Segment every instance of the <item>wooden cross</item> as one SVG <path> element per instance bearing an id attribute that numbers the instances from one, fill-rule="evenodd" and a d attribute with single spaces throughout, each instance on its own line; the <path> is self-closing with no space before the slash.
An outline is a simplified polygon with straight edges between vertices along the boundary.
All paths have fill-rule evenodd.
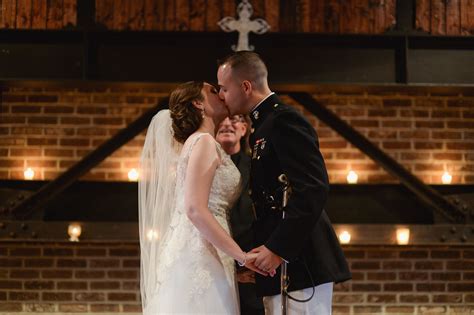
<path id="1" fill-rule="evenodd" d="M 253 13 L 253 9 L 251 4 L 247 0 L 243 0 L 237 7 L 237 12 L 240 19 L 236 19 L 232 17 L 225 17 L 217 23 L 225 32 L 239 31 L 239 36 L 237 46 L 233 45 L 232 46 L 233 51 L 250 50 L 254 50 L 253 46 L 249 44 L 248 40 L 248 36 L 249 32 L 253 32 L 257 34 L 262 34 L 269 30 L 270 28 L 269 24 L 264 20 L 260 18 L 254 20 L 250 20 L 250 18 Z"/>

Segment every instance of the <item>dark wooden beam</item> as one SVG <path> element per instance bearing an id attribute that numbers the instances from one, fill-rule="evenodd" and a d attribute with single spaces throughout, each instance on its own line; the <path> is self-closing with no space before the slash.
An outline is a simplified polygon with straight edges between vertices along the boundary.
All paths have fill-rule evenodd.
<path id="1" fill-rule="evenodd" d="M 14 217 L 18 219 L 25 219 L 30 217 L 34 212 L 42 209 L 46 203 L 52 199 L 83 175 L 106 158 L 116 150 L 147 128 L 154 115 L 159 111 L 167 107 L 167 100 L 162 100 L 159 105 L 147 111 L 124 129 L 120 131 L 115 135 L 96 149 L 87 155 L 81 160 L 55 179 L 47 184 L 32 195 L 28 197 L 11 209 L 11 211 Z"/>
<path id="2" fill-rule="evenodd" d="M 388 173 L 398 178 L 403 185 L 404 185 L 436 213 L 441 215 L 450 222 L 466 223 L 469 218 L 465 212 L 452 201 L 444 197 L 434 189 L 424 183 L 412 174 L 400 164 L 371 142 L 364 136 L 347 123 L 341 119 L 335 114 L 316 101 L 309 93 L 287 93 L 291 97 L 322 121 L 337 132 L 348 141 L 374 160 L 378 164 L 382 166 Z"/>
<path id="3" fill-rule="evenodd" d="M 194 80 L 215 81 L 216 61 L 231 52 L 230 47 L 237 42 L 237 34 L 220 32 L 210 33 L 138 31 L 115 32 L 99 30 L 97 25 L 90 29 L 81 28 L 57 31 L 17 30 L 0 30 L 0 80 L 35 79 L 45 80 L 53 78 L 62 79 L 150 82 L 170 82 Z M 474 50 L 474 41 L 469 36 L 431 36 L 396 31 L 381 35 L 340 35 L 293 33 L 270 33 L 258 36 L 251 34 L 250 42 L 263 57 L 270 69 L 269 76 L 273 83 L 390 83 L 401 83 L 474 84 L 474 61 L 472 57 Z M 79 25 L 88 25 L 86 21 Z"/>

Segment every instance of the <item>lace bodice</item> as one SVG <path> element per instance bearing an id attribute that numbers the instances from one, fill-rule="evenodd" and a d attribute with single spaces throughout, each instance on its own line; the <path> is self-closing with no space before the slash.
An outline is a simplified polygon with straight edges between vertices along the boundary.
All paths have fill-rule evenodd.
<path id="1" fill-rule="evenodd" d="M 217 217 L 227 220 L 229 216 L 228 212 L 239 196 L 241 191 L 240 183 L 241 177 L 238 170 L 228 155 L 223 150 L 218 142 L 215 142 L 217 151 L 221 161 L 220 165 L 217 167 L 210 191 L 208 206 L 211 212 Z M 205 133 L 200 133 L 191 136 L 190 143 L 186 144 L 178 162 L 177 171 L 176 197 L 178 210 L 183 209 L 184 199 L 184 183 L 186 171 L 190 155 L 194 146 Z"/>

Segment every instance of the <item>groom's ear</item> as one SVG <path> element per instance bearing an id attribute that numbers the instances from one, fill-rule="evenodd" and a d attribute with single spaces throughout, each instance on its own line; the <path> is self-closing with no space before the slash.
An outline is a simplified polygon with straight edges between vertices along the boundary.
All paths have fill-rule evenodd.
<path id="1" fill-rule="evenodd" d="M 250 81 L 246 80 L 245 79 L 242 83 L 243 88 L 245 93 L 250 94 L 250 93 L 252 90 L 252 85 Z"/>

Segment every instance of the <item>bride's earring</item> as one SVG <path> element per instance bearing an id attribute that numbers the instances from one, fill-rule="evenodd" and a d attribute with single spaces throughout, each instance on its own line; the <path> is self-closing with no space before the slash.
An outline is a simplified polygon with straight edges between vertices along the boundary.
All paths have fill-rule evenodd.
<path id="1" fill-rule="evenodd" d="M 205 110 L 206 109 L 202 108 L 201 113 L 202 118 L 204 119 L 205 117 Z"/>

